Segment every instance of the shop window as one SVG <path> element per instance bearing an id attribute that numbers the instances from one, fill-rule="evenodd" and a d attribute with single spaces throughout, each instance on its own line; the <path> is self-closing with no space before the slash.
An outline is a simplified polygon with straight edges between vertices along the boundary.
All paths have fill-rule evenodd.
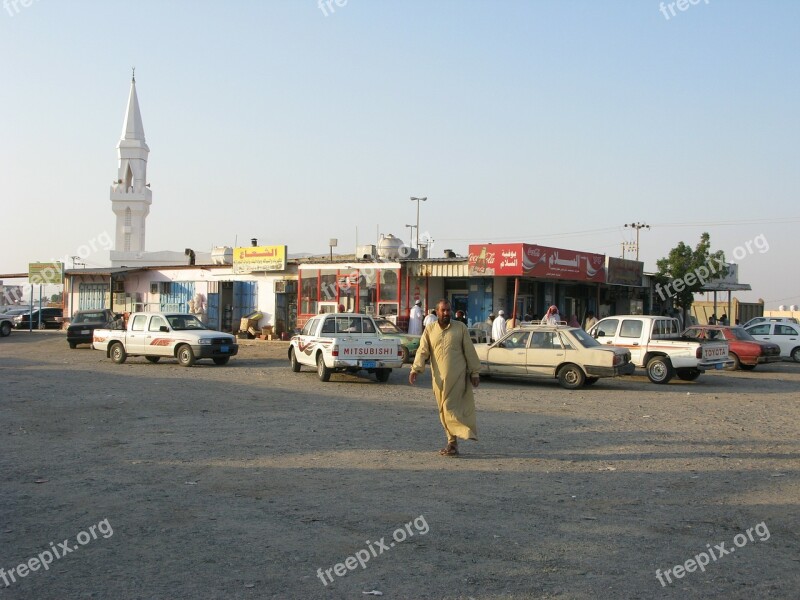
<path id="1" fill-rule="evenodd" d="M 301 271 L 301 314 L 316 314 L 317 310 L 318 290 L 317 270 Z"/>

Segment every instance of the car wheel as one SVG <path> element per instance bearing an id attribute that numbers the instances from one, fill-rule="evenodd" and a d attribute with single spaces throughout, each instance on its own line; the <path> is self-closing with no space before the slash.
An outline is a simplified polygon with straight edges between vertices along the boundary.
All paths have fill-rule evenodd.
<path id="1" fill-rule="evenodd" d="M 596 383 L 599 379 L 599 377 L 587 377 L 585 381 L 585 385 L 592 385 Z"/>
<path id="2" fill-rule="evenodd" d="M 9 336 L 12 328 L 10 323 L 6 321 L 1 324 L 0 325 L 0 337 L 5 337 Z"/>
<path id="3" fill-rule="evenodd" d="M 76 349 L 78 344 L 75 342 L 70 341 L 71 342 L 68 342 L 70 350 L 71 349 Z"/>
<path id="4" fill-rule="evenodd" d="M 296 352 L 294 349 L 290 349 L 290 354 L 291 370 L 296 373 L 301 371 L 301 365 L 297 359 Z"/>
<path id="5" fill-rule="evenodd" d="M 578 389 L 584 385 L 586 378 L 582 370 L 576 365 L 568 364 L 563 366 L 562 366 L 558 373 L 558 379 L 561 386 L 566 389 Z"/>
<path id="6" fill-rule="evenodd" d="M 110 356 L 113 362 L 117 364 L 121 364 L 125 362 L 127 358 L 127 354 L 122 344 L 118 342 L 113 344 L 110 350 Z"/>
<path id="7" fill-rule="evenodd" d="M 195 357 L 191 347 L 189 345 L 183 344 L 178 348 L 176 356 L 180 365 L 186 367 L 191 367 L 195 362 Z"/>
<path id="8" fill-rule="evenodd" d="M 753 364 L 754 365 L 740 364 L 741 369 L 743 370 L 750 371 L 755 369 L 757 365 Z"/>
<path id="9" fill-rule="evenodd" d="M 796 347 L 798 348 L 793 349 L 791 353 L 791 358 L 796 362 L 800 362 L 800 347 Z"/>
<path id="10" fill-rule="evenodd" d="M 216 357 L 212 359 L 215 364 L 221 366 L 225 365 L 229 362 L 230 358 L 230 357 L 226 356 L 224 357 Z"/>
<path id="11" fill-rule="evenodd" d="M 733 371 L 737 370 L 741 367 L 741 363 L 737 355 L 733 352 L 729 352 L 728 356 L 729 360 L 733 361 L 732 365 L 726 367 L 727 370 Z"/>
<path id="12" fill-rule="evenodd" d="M 408 348 L 405 346 L 401 346 L 401 351 L 402 361 L 404 364 L 408 362 L 410 362 L 410 354 Z"/>
<path id="13" fill-rule="evenodd" d="M 146 356 L 145 359 L 149 362 L 154 364 L 159 362 L 160 358 L 159 356 Z"/>
<path id="14" fill-rule="evenodd" d="M 676 374 L 679 379 L 687 381 L 693 381 L 697 379 L 701 375 L 701 371 L 697 369 L 687 368 L 676 369 Z"/>
<path id="15" fill-rule="evenodd" d="M 668 358 L 661 356 L 657 356 L 650 359 L 646 366 L 647 375 L 652 383 L 661 384 L 666 384 L 672 379 L 675 374 L 671 362 Z"/>
<path id="16" fill-rule="evenodd" d="M 317 356 L 317 370 L 319 379 L 324 382 L 328 382 L 331 375 L 331 371 L 326 366 L 324 362 L 324 358 L 321 352 Z"/>
<path id="17" fill-rule="evenodd" d="M 392 369 L 388 368 L 380 368 L 375 371 L 376 378 L 378 382 L 385 382 L 389 379 Z"/>

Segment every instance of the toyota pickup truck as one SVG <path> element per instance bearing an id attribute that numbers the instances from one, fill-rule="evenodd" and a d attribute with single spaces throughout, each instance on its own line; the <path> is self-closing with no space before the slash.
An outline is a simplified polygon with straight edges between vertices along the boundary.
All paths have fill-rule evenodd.
<path id="1" fill-rule="evenodd" d="M 701 343 L 681 336 L 679 321 L 674 318 L 655 316 L 623 315 L 604 318 L 590 328 L 589 333 L 601 343 L 630 349 L 632 362 L 637 366 L 644 368 L 650 381 L 657 384 L 667 384 L 676 374 L 679 379 L 690 381 L 697 379 L 703 371 L 714 369 L 723 369 L 733 364 L 728 356 L 729 350 L 727 341 Z"/>
<path id="2" fill-rule="evenodd" d="M 95 329 L 93 333 L 92 347 L 97 350 L 105 351 L 115 364 L 123 364 L 129 356 L 144 356 L 150 363 L 156 363 L 163 357 L 176 357 L 180 365 L 188 367 L 193 365 L 196 360 L 210 358 L 216 365 L 226 365 L 230 358 L 238 353 L 238 345 L 235 338 L 228 334 L 208 329 L 195 315 L 175 313 L 132 313 L 129 317 L 126 330 L 102 329 Z"/>
<path id="3" fill-rule="evenodd" d="M 293 372 L 299 372 L 302 366 L 311 366 L 316 368 L 319 379 L 324 382 L 328 382 L 333 372 L 349 371 L 354 373 L 363 370 L 374 374 L 379 382 L 388 381 L 392 368 L 401 368 L 403 364 L 403 353 L 400 341 L 395 337 L 383 336 L 372 318 L 367 315 L 355 313 L 331 313 L 318 315 L 307 322 L 300 333 L 291 339 L 288 355 Z"/>

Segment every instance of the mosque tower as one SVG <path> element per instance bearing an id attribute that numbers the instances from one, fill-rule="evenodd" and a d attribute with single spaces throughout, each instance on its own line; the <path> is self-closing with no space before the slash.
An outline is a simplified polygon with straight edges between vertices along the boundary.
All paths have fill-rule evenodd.
<path id="1" fill-rule="evenodd" d="M 145 223 L 152 201 L 152 195 L 146 178 L 149 149 L 146 142 L 138 100 L 134 73 L 132 78 L 127 108 L 120 141 L 117 147 L 119 158 L 118 175 L 111 188 L 110 195 L 112 209 L 116 216 L 116 227 L 115 244 L 112 258 L 121 258 L 128 253 L 139 254 L 145 251 Z"/>

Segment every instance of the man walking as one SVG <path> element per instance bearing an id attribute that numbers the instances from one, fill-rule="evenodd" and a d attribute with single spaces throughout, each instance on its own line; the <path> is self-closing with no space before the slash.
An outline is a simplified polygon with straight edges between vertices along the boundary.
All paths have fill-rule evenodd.
<path id="1" fill-rule="evenodd" d="M 498 310 L 497 316 L 493 322 L 492 327 L 492 334 L 491 332 L 492 341 L 495 342 L 504 336 L 506 332 L 506 320 L 504 316 L 504 310 Z"/>
<path id="2" fill-rule="evenodd" d="M 451 319 L 451 307 L 449 301 L 442 299 L 437 305 L 437 321 L 425 327 L 409 377 L 409 383 L 414 386 L 418 375 L 424 372 L 426 360 L 430 359 L 432 375 L 432 388 L 437 401 L 439 416 L 447 438 L 447 446 L 439 452 L 445 456 L 458 456 L 458 438 L 477 440 L 476 415 L 472 388 L 477 388 L 479 384 L 480 361 L 469 336 L 468 328 L 462 323 Z"/>
<path id="3" fill-rule="evenodd" d="M 410 311 L 408 333 L 411 335 L 422 335 L 424 312 L 421 306 L 421 300 L 417 299 L 414 306 Z"/>

